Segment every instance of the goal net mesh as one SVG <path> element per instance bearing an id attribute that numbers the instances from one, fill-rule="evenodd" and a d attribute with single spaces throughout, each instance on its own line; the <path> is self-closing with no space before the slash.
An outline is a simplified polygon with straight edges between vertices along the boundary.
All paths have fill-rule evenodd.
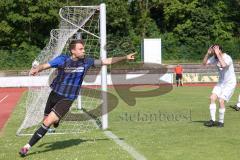
<path id="1" fill-rule="evenodd" d="M 100 15 L 99 6 L 94 6 L 90 7 L 84 6 L 78 6 L 74 7 L 70 6 L 68 7 L 64 7 L 60 9 L 59 14 L 61 18 L 59 26 L 59 29 L 51 29 L 49 42 L 36 58 L 34 62 L 41 64 L 48 62 L 61 54 L 69 54 L 68 45 L 71 40 L 78 39 L 83 39 L 85 46 L 85 50 L 86 56 L 94 58 L 100 58 L 100 33 L 99 25 L 100 21 L 99 16 Z M 81 91 L 81 95 L 73 104 L 70 110 L 60 122 L 59 128 L 54 129 L 50 129 L 51 134 L 64 134 L 84 132 L 101 127 L 101 121 L 99 116 L 101 111 L 100 107 L 102 102 L 101 97 L 101 90 L 99 86 L 94 83 L 96 76 L 92 76 L 87 74 L 89 82 L 83 82 L 83 84 L 90 84 L 82 87 Z M 20 127 L 17 132 L 17 135 L 31 135 L 38 129 L 42 122 L 44 114 L 44 110 L 48 96 L 51 90 L 49 86 L 56 73 L 55 69 L 50 69 L 42 72 L 33 78 L 38 78 L 38 76 L 46 77 L 48 80 L 45 85 L 36 87 L 29 87 L 29 88 L 26 100 L 25 117 Z M 99 73 L 98 71 L 93 69 L 90 73 Z M 93 110 L 96 112 L 91 112 Z"/>

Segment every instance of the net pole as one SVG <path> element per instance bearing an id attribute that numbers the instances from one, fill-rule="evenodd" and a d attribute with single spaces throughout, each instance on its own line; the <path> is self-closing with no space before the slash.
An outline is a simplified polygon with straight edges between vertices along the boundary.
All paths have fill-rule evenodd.
<path id="1" fill-rule="evenodd" d="M 82 108 L 82 98 L 81 93 L 82 95 L 81 91 L 82 90 L 80 90 L 77 100 L 77 109 L 81 110 Z"/>
<path id="2" fill-rule="evenodd" d="M 102 99 L 103 100 L 102 107 L 102 129 L 104 130 L 108 128 L 108 116 L 107 99 L 107 66 L 105 65 L 103 65 L 101 69 L 101 81 Z M 101 59 L 105 59 L 107 58 L 106 43 L 106 6 L 103 2 L 101 5 L 100 3 L 100 53 Z"/>

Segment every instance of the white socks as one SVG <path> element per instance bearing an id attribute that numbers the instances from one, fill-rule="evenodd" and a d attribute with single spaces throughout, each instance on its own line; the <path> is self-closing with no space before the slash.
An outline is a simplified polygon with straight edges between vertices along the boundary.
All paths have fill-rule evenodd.
<path id="1" fill-rule="evenodd" d="M 219 108 L 219 122 L 224 123 L 224 118 L 225 108 Z"/>
<path id="2" fill-rule="evenodd" d="M 28 144 L 27 143 L 24 147 L 28 149 L 30 149 L 32 147 Z"/>
<path id="3" fill-rule="evenodd" d="M 237 107 L 240 108 L 240 96 L 239 94 L 238 100 Z"/>
<path id="4" fill-rule="evenodd" d="M 215 117 L 216 111 L 216 105 L 217 104 L 214 103 L 210 104 L 210 108 L 209 106 L 210 112 L 211 120 L 215 121 L 216 119 L 216 115 Z"/>
<path id="5" fill-rule="evenodd" d="M 216 121 L 216 105 L 217 104 L 214 103 L 210 104 L 210 108 L 209 106 L 210 112 L 211 120 Z M 225 108 L 219 108 L 219 122 L 224 123 L 224 120 Z"/>

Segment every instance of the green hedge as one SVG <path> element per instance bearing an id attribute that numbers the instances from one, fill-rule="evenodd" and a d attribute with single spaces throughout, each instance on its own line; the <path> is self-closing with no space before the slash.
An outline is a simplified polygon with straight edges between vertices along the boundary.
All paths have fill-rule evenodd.
<path id="1" fill-rule="evenodd" d="M 1 54 L 0 63 L 0 69 L 3 70 L 18 70 L 30 68 L 33 60 L 35 59 L 37 54 L 40 52 L 40 49 L 35 46 L 31 46 L 25 43 L 18 48 L 15 48 L 11 50 L 1 49 L 0 50 L 0 56 Z"/>
<path id="2" fill-rule="evenodd" d="M 215 42 L 200 42 L 198 41 L 187 44 L 182 43 L 177 39 L 173 37 L 170 33 L 169 35 L 162 35 L 162 52 L 163 60 L 171 61 L 186 62 L 197 62 L 201 61 L 207 50 L 210 44 L 217 43 L 223 46 L 223 50 L 227 53 L 231 55 L 233 59 L 240 59 L 240 39 L 235 39 L 223 41 Z M 39 48 L 35 46 L 31 46 L 25 43 L 23 43 L 19 48 L 15 48 L 11 50 L 4 49 L 0 49 L 0 56 L 1 54 L 0 63 L 0 70 L 16 70 L 27 69 L 31 67 L 32 62 L 40 52 Z M 140 54 L 137 54 L 137 61 L 141 61 L 141 53 L 140 55 L 141 47 L 140 48 L 141 41 L 138 46 L 134 44 L 129 37 L 122 37 L 122 41 L 118 36 L 115 40 L 115 42 L 113 38 L 107 47 L 108 51 L 109 57 L 114 56 L 118 56 L 126 54 L 135 51 L 136 51 Z"/>
<path id="3" fill-rule="evenodd" d="M 163 35 L 162 38 L 162 55 L 164 60 L 172 60 L 193 61 L 197 61 L 202 59 L 206 53 L 209 46 L 213 44 L 219 44 L 223 47 L 223 51 L 227 53 L 232 56 L 233 59 L 240 59 L 240 39 L 235 38 L 229 39 L 231 40 L 213 41 L 194 41 L 194 39 L 188 41 L 183 43 L 181 42 L 171 34 L 167 35 Z"/>

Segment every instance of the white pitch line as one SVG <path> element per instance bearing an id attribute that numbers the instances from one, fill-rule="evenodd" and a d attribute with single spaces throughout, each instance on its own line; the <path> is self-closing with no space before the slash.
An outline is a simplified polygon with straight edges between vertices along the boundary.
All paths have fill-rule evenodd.
<path id="1" fill-rule="evenodd" d="M 111 139 L 117 144 L 130 154 L 134 159 L 139 160 L 146 160 L 146 158 L 132 147 L 132 146 L 129 145 L 114 134 L 110 131 L 104 131 L 104 133 L 107 137 Z"/>
<path id="2" fill-rule="evenodd" d="M 0 100 L 0 103 L 5 100 L 8 96 L 7 94 L 5 97 Z"/>

